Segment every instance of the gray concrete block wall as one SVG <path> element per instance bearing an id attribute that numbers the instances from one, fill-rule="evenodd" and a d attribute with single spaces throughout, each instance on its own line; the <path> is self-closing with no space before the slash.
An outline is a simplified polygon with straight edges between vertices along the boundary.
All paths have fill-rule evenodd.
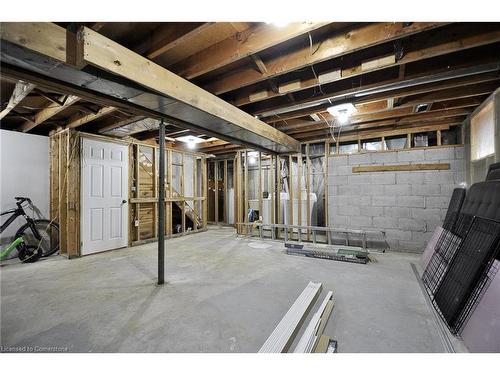
<path id="1" fill-rule="evenodd" d="M 384 230 L 392 250 L 422 252 L 436 226 L 442 224 L 453 189 L 465 180 L 465 163 L 463 146 L 453 146 L 424 149 L 365 153 L 329 157 L 328 166 L 328 188 L 329 226 L 346 226 L 355 229 L 369 229 Z M 450 163 L 450 170 L 438 171 L 415 171 L 360 173 L 352 173 L 352 167 L 367 165 L 389 165 L 413 163 Z"/>

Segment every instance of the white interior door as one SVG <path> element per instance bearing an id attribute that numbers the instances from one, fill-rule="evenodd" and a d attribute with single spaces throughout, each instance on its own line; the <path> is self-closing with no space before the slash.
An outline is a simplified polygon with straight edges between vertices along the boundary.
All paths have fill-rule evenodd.
<path id="1" fill-rule="evenodd" d="M 82 175 L 81 188 L 81 209 L 82 241 L 81 254 L 85 255 L 93 253 L 127 246 L 128 234 L 128 146 L 115 143 L 99 141 L 82 137 L 82 146 L 83 150 L 81 161 Z"/>

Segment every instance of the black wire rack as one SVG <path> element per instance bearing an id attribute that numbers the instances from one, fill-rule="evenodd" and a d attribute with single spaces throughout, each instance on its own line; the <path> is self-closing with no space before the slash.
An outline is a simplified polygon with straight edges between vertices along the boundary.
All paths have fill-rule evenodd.
<path id="1" fill-rule="evenodd" d="M 472 314 L 475 310 L 480 301 L 483 296 L 498 272 L 500 268 L 500 261 L 494 260 L 496 259 L 491 259 L 490 264 L 486 268 L 484 276 L 481 277 L 480 282 L 478 282 L 465 306 L 462 311 L 458 317 L 455 325 L 457 328 L 456 333 L 460 334 L 470 318 Z M 497 255 L 500 251 L 500 244 L 496 251 Z"/>
<path id="2" fill-rule="evenodd" d="M 455 227 L 459 233 L 444 230 L 435 247 L 435 251 L 422 277 L 425 288 L 434 306 L 453 333 L 460 333 L 498 270 L 498 263 L 494 262 L 500 248 L 500 222 L 484 218 L 461 214 Z"/>
<path id="3" fill-rule="evenodd" d="M 434 295 L 444 276 L 453 257 L 467 234 L 468 228 L 473 219 L 473 216 L 461 214 L 458 218 L 453 228 L 460 228 L 462 233 L 457 233 L 453 231 L 444 229 L 435 246 L 434 252 L 423 274 L 422 278 L 425 288 L 430 296 L 434 296 Z"/>

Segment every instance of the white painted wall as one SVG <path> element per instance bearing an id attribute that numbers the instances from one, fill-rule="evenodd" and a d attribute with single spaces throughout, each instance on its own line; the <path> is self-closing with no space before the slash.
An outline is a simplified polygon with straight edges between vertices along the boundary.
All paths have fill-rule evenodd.
<path id="1" fill-rule="evenodd" d="M 0 208 L 2 212 L 15 206 L 14 196 L 25 196 L 30 197 L 42 216 L 48 218 L 50 197 L 49 188 L 49 137 L 22 133 L 0 129 Z M 19 227 L 25 223 L 25 219 L 19 218 L 0 236 L 0 245 L 8 243 Z M 0 218 L 3 223 L 9 215 Z"/>

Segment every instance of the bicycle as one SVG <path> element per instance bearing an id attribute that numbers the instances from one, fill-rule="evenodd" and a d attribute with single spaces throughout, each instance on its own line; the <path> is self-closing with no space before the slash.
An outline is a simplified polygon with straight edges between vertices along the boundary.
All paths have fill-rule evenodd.
<path id="1" fill-rule="evenodd" d="M 6 259 L 14 249 L 18 249 L 18 257 L 22 262 L 27 263 L 32 263 L 37 261 L 41 258 L 42 254 L 42 249 L 35 246 L 27 246 L 24 241 L 22 237 L 18 237 L 4 250 L 0 252 L 0 262 Z"/>
<path id="2" fill-rule="evenodd" d="M 26 220 L 25 224 L 19 228 L 15 235 L 16 240 L 13 243 L 22 238 L 24 246 L 20 243 L 15 247 L 20 251 L 25 251 L 35 247 L 37 254 L 40 249 L 42 257 L 47 257 L 55 253 L 59 248 L 59 228 L 58 224 L 52 221 L 44 219 L 35 219 L 26 214 L 23 205 L 26 201 L 32 207 L 32 202 L 30 198 L 24 197 L 15 197 L 17 208 L 11 209 L 1 213 L 0 216 L 12 214 L 0 227 L 0 235 L 17 217 L 22 216 Z"/>

